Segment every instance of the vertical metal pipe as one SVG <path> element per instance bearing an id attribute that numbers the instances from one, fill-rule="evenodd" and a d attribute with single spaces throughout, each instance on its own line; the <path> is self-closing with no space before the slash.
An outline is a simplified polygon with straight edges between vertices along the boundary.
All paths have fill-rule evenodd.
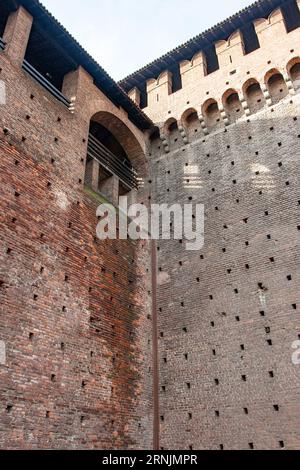
<path id="1" fill-rule="evenodd" d="M 151 243 L 152 285 L 152 323 L 153 331 L 152 329 L 153 351 L 153 414 L 154 412 L 153 421 L 153 450 L 159 450 L 160 446 L 159 421 L 159 372 L 158 349 L 158 333 L 157 310 L 157 254 L 156 241 L 152 239 Z"/>

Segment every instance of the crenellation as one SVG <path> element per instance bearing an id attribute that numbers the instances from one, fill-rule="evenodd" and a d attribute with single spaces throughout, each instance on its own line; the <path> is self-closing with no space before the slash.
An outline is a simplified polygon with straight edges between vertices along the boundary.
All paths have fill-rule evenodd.
<path id="1" fill-rule="evenodd" d="M 132 100 L 135 104 L 139 106 L 141 101 L 141 92 L 137 89 L 139 88 L 135 87 L 128 93 L 128 95 Z"/>
<path id="2" fill-rule="evenodd" d="M 300 73 L 297 69 L 298 65 L 296 57 L 300 56 L 299 35 L 300 37 L 299 27 L 287 34 L 284 17 L 281 10 L 279 7 L 265 19 L 258 19 L 253 22 L 261 46 L 249 54 L 245 54 L 243 35 L 239 30 L 234 32 L 227 40 L 220 41 L 215 44 L 219 65 L 219 69 L 207 75 L 206 57 L 203 51 L 196 53 L 191 61 L 186 60 L 179 63 L 182 82 L 182 88 L 175 93 L 172 93 L 172 74 L 166 70 L 160 74 L 158 79 L 147 80 L 148 105 L 144 110 L 159 127 L 169 119 L 170 115 L 179 121 L 187 109 L 186 102 L 187 97 L 190 105 L 201 114 L 209 99 L 215 99 L 221 112 L 223 121 L 227 125 L 230 117 L 225 117 L 226 109 L 223 98 L 231 88 L 238 93 L 244 115 L 249 116 L 250 110 L 254 111 L 255 107 L 248 104 L 243 92 L 245 84 L 250 79 L 256 80 L 263 93 L 263 100 L 267 106 L 273 105 L 274 101 L 269 98 L 268 77 L 274 68 L 284 77 L 288 93 L 293 94 Z M 291 62 L 287 58 L 292 55 L 290 60 L 294 60 L 294 80 L 290 76 Z"/>
<path id="3" fill-rule="evenodd" d="M 215 44 L 216 51 L 219 63 L 219 67 L 227 70 L 229 67 L 232 71 L 232 68 L 240 63 L 241 59 L 245 54 L 245 49 L 244 44 L 243 37 L 240 31 L 235 31 L 230 37 L 227 41 L 220 41 Z"/>
<path id="4" fill-rule="evenodd" d="M 191 61 L 184 61 L 179 63 L 182 83 L 183 88 L 191 86 L 196 81 L 200 81 L 203 77 L 207 75 L 207 70 L 206 57 L 204 52 L 200 51 L 193 57 Z"/>
<path id="5" fill-rule="evenodd" d="M 270 41 L 276 41 L 287 33 L 284 18 L 280 8 L 273 12 L 267 19 L 259 19 L 254 21 L 254 25 L 256 33 L 259 39 L 260 47 L 266 48 L 270 45 Z"/>
<path id="6" fill-rule="evenodd" d="M 21 6 L 17 10 L 9 15 L 4 32 L 3 39 L 7 43 L 5 53 L 9 56 L 12 61 L 18 65 L 22 64 L 24 59 L 31 30 L 33 22 L 32 16 Z"/>
<path id="7" fill-rule="evenodd" d="M 159 103 L 161 106 L 165 101 L 166 97 L 172 94 L 172 73 L 169 71 L 163 71 L 157 79 L 153 79 L 147 80 L 148 105 L 149 108 L 151 105 L 155 105 L 155 103 Z"/>

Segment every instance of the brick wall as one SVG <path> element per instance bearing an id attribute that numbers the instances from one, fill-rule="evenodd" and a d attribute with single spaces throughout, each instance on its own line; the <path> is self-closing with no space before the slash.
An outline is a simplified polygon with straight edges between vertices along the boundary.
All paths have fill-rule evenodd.
<path id="1" fill-rule="evenodd" d="M 291 74 L 291 65 L 299 62 L 299 28 L 287 34 L 280 10 L 273 13 L 268 20 L 254 22 L 262 47 L 246 56 L 238 33 L 216 46 L 222 68 L 205 77 L 202 51 L 189 63 L 180 64 L 184 88 L 170 94 L 170 74 L 166 71 L 148 83 L 149 104 L 146 111 L 161 130 L 161 139 L 152 139 L 148 162 L 146 137 L 132 123 L 125 112 L 110 102 L 81 67 L 64 78 L 63 93 L 73 99 L 73 114 L 20 69 L 31 27 L 31 17 L 22 9 L 10 19 L 4 36 L 8 42 L 5 52 L 0 54 L 0 79 L 5 83 L 7 100 L 0 113 L 1 216 L 0 339 L 6 346 L 6 363 L 0 365 L 0 445 L 5 448 L 151 448 L 153 412 L 150 245 L 130 242 L 100 242 L 95 239 L 97 197 L 84 189 L 87 141 L 90 120 L 93 116 L 114 134 L 138 169 L 145 182 L 137 196 L 138 202 L 205 203 L 205 246 L 199 253 L 185 251 L 185 242 L 158 242 L 158 298 L 161 448 L 169 449 L 299 449 L 298 367 L 292 364 L 292 343 L 299 338 L 299 223 L 298 156 L 300 148 L 299 105 L 299 66 Z"/>
<path id="2" fill-rule="evenodd" d="M 158 138 L 152 145 L 152 186 L 154 202 L 181 203 L 205 203 L 205 246 L 200 252 L 188 252 L 180 241 L 163 241 L 158 244 L 158 295 L 160 378 L 161 447 L 167 449 L 281 449 L 298 449 L 300 444 L 297 428 L 300 417 L 298 394 L 300 368 L 292 364 L 292 344 L 299 335 L 299 213 L 300 205 L 299 178 L 300 128 L 299 124 L 300 94 L 285 97 L 275 105 L 243 118 L 225 128 L 204 135 L 199 122 L 188 144 L 184 145 L 178 130 L 174 129 L 169 136 L 170 153 L 162 155 L 162 144 Z"/>
<path id="3" fill-rule="evenodd" d="M 148 105 L 144 110 L 160 129 L 162 134 L 166 134 L 166 124 L 170 118 L 174 119 L 185 127 L 184 117 L 187 111 L 191 109 L 196 111 L 200 119 L 208 120 L 204 109 L 211 100 L 215 101 L 220 111 L 226 111 L 225 100 L 229 90 L 233 90 L 238 94 L 241 101 L 247 100 L 245 86 L 250 79 L 254 79 L 259 82 L 264 92 L 268 91 L 267 77 L 270 71 L 276 69 L 284 76 L 285 80 L 289 81 L 289 61 L 299 57 L 300 52 L 299 45 L 300 28 L 287 32 L 286 23 L 281 9 L 277 9 L 266 19 L 256 19 L 253 24 L 260 47 L 246 55 L 241 31 L 236 31 L 226 40 L 220 41 L 214 44 L 220 67 L 212 73 L 207 74 L 205 51 L 198 51 L 190 61 L 186 60 L 179 63 L 182 88 L 172 93 L 172 73 L 168 70 L 162 71 L 159 76 L 146 81 L 148 100 Z M 226 120 L 226 113 L 221 113 L 221 121 Z M 137 99 L 132 90 L 129 95 Z"/>
<path id="4" fill-rule="evenodd" d="M 129 154 L 143 165 L 143 135 L 129 120 L 125 112 L 111 103 L 93 83 L 91 78 L 81 69 L 66 78 L 63 91 L 77 97 L 73 114 L 21 69 L 20 51 L 9 46 L 0 56 L 0 78 L 6 85 L 7 103 L 1 106 L 1 130 L 0 143 L 1 165 L 1 212 L 0 339 L 6 345 L 6 363 L 0 366 L 0 447 L 13 449 L 62 448 L 152 448 L 152 357 L 151 330 L 151 284 L 149 246 L 145 244 L 123 241 L 100 242 L 96 240 L 96 210 L 99 200 L 85 191 L 84 180 L 87 140 L 90 118 L 97 112 L 112 116 L 110 123 L 118 122 L 117 133 Z M 28 16 L 19 12 L 21 19 L 16 18 L 18 38 L 24 37 L 30 23 Z"/>

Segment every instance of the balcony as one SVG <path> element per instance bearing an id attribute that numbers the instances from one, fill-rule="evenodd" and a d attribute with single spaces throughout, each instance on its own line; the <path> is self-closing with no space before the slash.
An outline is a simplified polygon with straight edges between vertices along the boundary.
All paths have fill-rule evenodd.
<path id="1" fill-rule="evenodd" d="M 1 37 L 0 38 L 0 52 L 2 49 L 2 52 L 5 48 L 6 43 L 5 43 Z"/>
<path id="2" fill-rule="evenodd" d="M 68 108 L 70 108 L 71 103 L 58 89 L 39 72 L 31 65 L 28 61 L 24 60 L 22 67 L 25 71 L 41 85 L 59 101 L 63 104 Z"/>
<path id="3" fill-rule="evenodd" d="M 137 190 L 139 186 L 139 181 L 136 172 L 127 160 L 121 158 L 116 156 L 109 150 L 97 139 L 91 134 L 89 134 L 88 147 L 87 153 L 89 157 L 99 162 L 101 166 L 108 174 L 112 175 L 116 175 L 125 188 L 129 191 L 133 189 Z"/>

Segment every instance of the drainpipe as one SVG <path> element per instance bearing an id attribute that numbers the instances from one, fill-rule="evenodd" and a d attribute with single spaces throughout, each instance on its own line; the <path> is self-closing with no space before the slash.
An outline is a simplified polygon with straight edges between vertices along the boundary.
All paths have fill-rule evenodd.
<path id="1" fill-rule="evenodd" d="M 158 333 L 157 310 L 157 249 L 155 240 L 151 240 L 151 257 L 152 285 L 152 323 L 153 327 L 152 331 L 153 351 L 153 411 L 154 415 L 153 420 L 153 449 L 158 451 L 160 447 L 159 424 L 159 372 L 158 349 Z"/>

